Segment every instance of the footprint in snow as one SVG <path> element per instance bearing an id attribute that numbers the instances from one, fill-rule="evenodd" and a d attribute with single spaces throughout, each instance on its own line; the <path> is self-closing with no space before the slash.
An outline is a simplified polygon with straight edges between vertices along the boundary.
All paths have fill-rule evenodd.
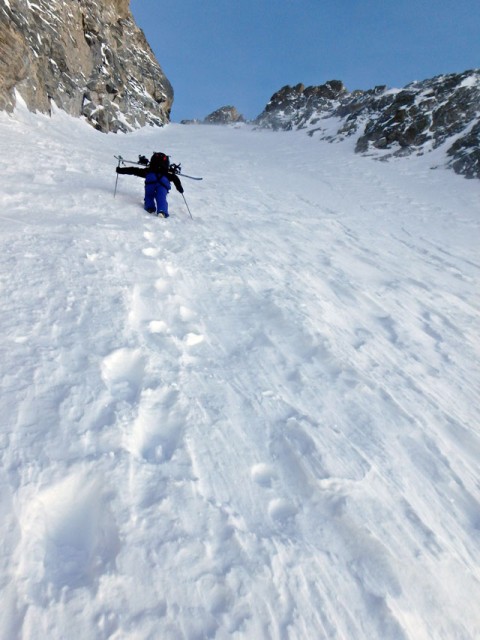
<path id="1" fill-rule="evenodd" d="M 157 248 L 151 247 L 147 247 L 142 250 L 142 252 L 145 256 L 150 257 L 157 257 L 161 251 Z"/>
<path id="2" fill-rule="evenodd" d="M 276 497 L 272 499 L 268 502 L 267 512 L 270 517 L 275 523 L 284 525 L 296 516 L 298 509 L 292 503 L 285 499 Z M 259 485 L 265 489 L 272 489 L 272 484 L 276 477 L 276 473 L 272 465 L 264 463 L 259 463 L 252 466 L 250 472 L 252 479 Z"/>
<path id="3" fill-rule="evenodd" d="M 165 294 L 171 291 L 171 282 L 168 281 L 162 278 L 160 278 L 155 281 L 155 289 L 161 294 Z"/>
<path id="4" fill-rule="evenodd" d="M 171 388 L 159 388 L 157 389 L 147 389 L 142 393 L 138 415 L 131 430 L 126 435 L 125 448 L 138 459 L 154 464 L 164 462 L 171 459 L 183 437 L 185 421 L 185 412 L 179 400 L 179 392 Z"/>
<path id="5" fill-rule="evenodd" d="M 184 338 L 184 342 L 186 346 L 191 347 L 195 346 L 203 342 L 204 341 L 204 337 L 205 336 L 191 332 L 186 334 Z"/>
<path id="6" fill-rule="evenodd" d="M 17 551 L 21 559 L 19 570 L 21 576 L 24 572 L 25 581 L 29 583 L 31 596 L 59 592 L 64 588 L 92 587 L 97 584 L 102 574 L 111 570 L 114 565 L 119 548 L 118 530 L 109 505 L 111 497 L 105 489 L 105 478 L 93 478 L 82 470 L 53 484 L 38 494 L 30 503 L 21 518 L 20 524 L 22 532 L 21 542 Z"/>
<path id="7" fill-rule="evenodd" d="M 258 463 L 252 467 L 250 472 L 252 478 L 255 482 L 261 486 L 269 488 L 272 486 L 272 481 L 275 477 L 275 472 L 272 466 L 265 463 Z"/>
<path id="8" fill-rule="evenodd" d="M 168 276 L 172 278 L 174 278 L 178 275 L 179 269 L 180 268 L 176 267 L 170 263 L 166 263 L 165 266 L 165 271 Z"/>
<path id="9" fill-rule="evenodd" d="M 187 307 L 183 305 L 181 305 L 179 309 L 179 313 L 180 319 L 184 322 L 188 322 L 194 319 L 195 315 L 195 314 L 192 310 Z"/>
<path id="10" fill-rule="evenodd" d="M 371 332 L 363 328 L 360 327 L 355 330 L 355 334 L 356 338 L 354 342 L 353 341 L 353 346 L 357 351 L 367 344 L 367 343 L 372 337 Z"/>
<path id="11" fill-rule="evenodd" d="M 270 501 L 268 507 L 268 512 L 270 516 L 275 522 L 280 523 L 286 523 L 296 515 L 298 511 L 296 507 L 292 504 L 286 500 L 282 498 L 277 498 Z"/>
<path id="12" fill-rule="evenodd" d="M 151 320 L 148 326 L 150 333 L 155 334 L 160 334 L 164 335 L 168 333 L 169 329 L 167 324 L 165 321 L 161 320 Z"/>
<path id="13" fill-rule="evenodd" d="M 142 386 L 145 367 L 145 361 L 140 351 L 126 348 L 120 348 L 105 357 L 101 365 L 101 375 L 104 382 L 111 394 L 119 399 L 132 402 L 138 394 Z"/>

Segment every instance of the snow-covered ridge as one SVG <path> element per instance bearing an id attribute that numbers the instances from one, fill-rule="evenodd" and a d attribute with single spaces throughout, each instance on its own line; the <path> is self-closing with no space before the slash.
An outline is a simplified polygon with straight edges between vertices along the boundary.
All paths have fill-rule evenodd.
<path id="1" fill-rule="evenodd" d="M 331 81 L 318 87 L 288 86 L 274 94 L 264 110 L 255 121 L 258 126 L 280 130 L 304 129 L 311 135 L 335 142 L 349 136 L 355 136 L 357 152 L 385 159 L 392 156 L 416 154 L 423 154 L 442 146 L 445 152 L 445 163 L 457 172 L 469 178 L 480 177 L 480 70 L 471 70 L 463 73 L 443 75 L 420 82 L 414 82 L 401 89 L 388 89 L 382 85 L 372 90 L 348 92 L 340 81 Z"/>
<path id="2" fill-rule="evenodd" d="M 31 110 L 49 113 L 53 103 L 70 114 L 85 117 L 87 121 L 102 131 L 128 131 L 147 124 L 162 125 L 168 121 L 173 98 L 173 90 L 158 63 L 141 30 L 136 26 L 127 0 L 82 0 L 66 2 L 62 0 L 11 0 L 7 3 L 0 3 L 0 39 L 2 43 L 2 59 L 0 63 L 0 108 L 10 110 L 15 106 L 15 96 L 17 91 Z"/>
<path id="3" fill-rule="evenodd" d="M 425 156 L 387 163 L 370 162 L 352 153 L 349 141 L 333 145 L 302 134 L 213 126 L 145 128 L 126 135 L 106 136 L 59 110 L 50 118 L 20 108 L 12 116 L 0 112 L 0 417 L 0 639 L 13 640 L 477 640 L 480 636 L 480 524 L 479 456 L 480 374 L 479 237 L 480 185 L 444 170 L 431 171 Z M 142 208 L 143 180 L 120 175 L 114 199 L 116 153 L 128 158 L 163 150 L 203 182 L 183 181 L 193 221 L 179 193 L 171 191 L 169 220 L 149 216 Z"/>

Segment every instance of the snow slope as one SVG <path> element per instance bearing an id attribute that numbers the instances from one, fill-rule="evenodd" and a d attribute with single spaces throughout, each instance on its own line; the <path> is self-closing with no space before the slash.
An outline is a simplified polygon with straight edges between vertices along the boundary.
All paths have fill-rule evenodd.
<path id="1" fill-rule="evenodd" d="M 21 109 L 12 117 L 0 113 L 1 415 L 0 507 L 1 511 L 0 637 L 7 639 L 184 639 L 472 640 L 480 637 L 479 241 L 480 184 L 429 166 L 442 161 L 441 153 L 384 163 L 354 156 L 351 141 L 334 145 L 309 139 L 302 133 L 274 133 L 241 128 L 171 126 L 108 137 L 59 112 L 50 120 Z M 132 158 L 164 150 L 189 173 L 205 176 L 202 183 L 184 180 L 192 221 L 179 194 L 171 192 L 169 221 L 150 216 L 142 210 L 142 180 L 121 175 L 115 199 L 114 152 Z"/>

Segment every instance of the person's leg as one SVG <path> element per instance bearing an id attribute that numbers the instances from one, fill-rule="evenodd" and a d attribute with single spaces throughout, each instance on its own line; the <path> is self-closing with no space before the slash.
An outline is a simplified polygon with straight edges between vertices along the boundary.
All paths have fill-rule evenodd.
<path id="1" fill-rule="evenodd" d="M 168 217 L 168 205 L 167 196 L 168 192 L 163 185 L 159 183 L 157 186 L 156 195 L 156 200 L 157 214 L 165 214 L 165 217 Z"/>
<path id="2" fill-rule="evenodd" d="M 157 183 L 156 174 L 147 174 L 145 181 L 144 207 L 144 209 L 150 213 L 154 213 L 156 210 L 155 200 L 156 196 Z"/>
<path id="3" fill-rule="evenodd" d="M 167 199 L 168 193 L 170 189 L 170 182 L 167 178 L 163 176 L 157 184 L 156 198 L 157 210 L 157 214 L 163 214 L 165 218 L 169 216 L 168 209 L 168 203 Z"/>

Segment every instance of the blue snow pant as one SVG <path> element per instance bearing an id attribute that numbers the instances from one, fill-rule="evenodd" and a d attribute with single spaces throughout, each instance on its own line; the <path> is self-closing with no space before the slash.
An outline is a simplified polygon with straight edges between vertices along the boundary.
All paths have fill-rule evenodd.
<path id="1" fill-rule="evenodd" d="M 165 176 L 159 176 L 153 172 L 147 174 L 145 180 L 144 210 L 156 210 L 157 214 L 161 212 L 168 214 L 168 207 L 167 196 L 171 186 L 169 179 Z"/>

